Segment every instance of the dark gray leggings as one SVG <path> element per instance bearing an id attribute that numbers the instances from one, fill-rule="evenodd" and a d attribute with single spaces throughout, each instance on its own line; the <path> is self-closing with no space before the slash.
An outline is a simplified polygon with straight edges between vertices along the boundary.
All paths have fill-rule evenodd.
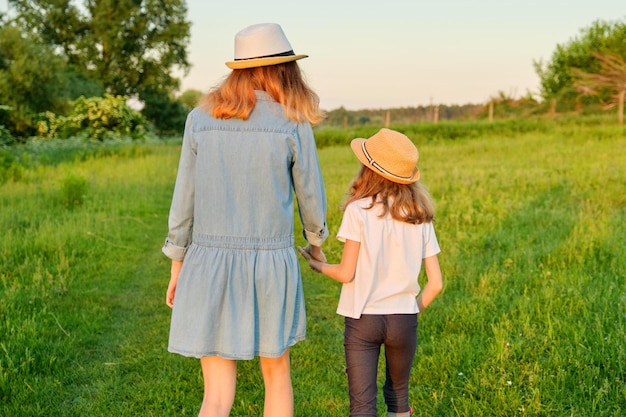
<path id="1" fill-rule="evenodd" d="M 417 340 L 417 314 L 394 314 L 390 315 L 363 315 L 358 319 L 345 317 L 344 345 L 345 351 L 350 403 L 350 417 L 377 416 L 377 370 L 381 347 L 385 345 L 386 377 L 383 392 L 388 412 L 404 413 L 409 411 L 408 393 L 410 373 L 416 350 Z"/>

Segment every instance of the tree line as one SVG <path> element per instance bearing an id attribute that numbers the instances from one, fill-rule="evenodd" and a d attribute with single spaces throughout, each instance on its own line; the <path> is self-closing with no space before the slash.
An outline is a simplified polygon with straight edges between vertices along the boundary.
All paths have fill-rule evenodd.
<path id="1" fill-rule="evenodd" d="M 66 137 L 86 129 L 92 138 L 101 139 L 112 133 L 140 136 L 142 132 L 152 129 L 159 135 L 179 134 L 186 114 L 202 93 L 193 89 L 179 94 L 180 81 L 175 74 L 186 73 L 190 67 L 187 50 L 190 39 L 186 0 L 8 0 L 9 10 L 0 14 L 0 144 L 25 142 L 29 137 Z M 533 62 L 540 79 L 539 93 L 513 98 L 501 92 L 491 99 L 496 116 L 525 115 L 541 112 L 575 111 L 584 106 L 603 108 L 622 107 L 626 86 L 626 23 L 619 21 L 596 21 L 566 43 L 557 46 L 549 60 Z M 347 126 L 388 123 L 390 118 L 395 123 L 409 123 L 432 120 L 469 119 L 487 117 L 487 103 L 456 105 L 420 106 L 412 108 L 348 110 L 341 108 L 329 111 L 324 125 Z M 142 104 L 140 110 L 126 108 L 129 97 Z"/>

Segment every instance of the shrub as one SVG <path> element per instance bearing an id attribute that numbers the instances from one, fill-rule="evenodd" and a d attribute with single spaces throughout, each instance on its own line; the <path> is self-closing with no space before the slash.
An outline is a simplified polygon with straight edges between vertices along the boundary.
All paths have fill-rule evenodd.
<path id="1" fill-rule="evenodd" d="M 129 97 L 121 96 L 115 96 L 107 94 L 103 97 L 96 97 L 86 98 L 82 96 L 73 102 L 73 108 L 68 116 L 60 116 L 50 112 L 41 113 L 37 127 L 39 136 L 46 138 L 68 138 L 74 136 L 85 136 L 91 139 L 101 141 L 108 139 L 119 139 L 125 137 L 129 137 L 133 139 L 144 139 L 147 135 L 146 120 L 140 113 L 130 108 L 126 103 Z"/>
<path id="2" fill-rule="evenodd" d="M 18 181 L 23 178 L 24 168 L 19 162 L 14 155 L 10 153 L 7 149 L 0 148 L 0 185 L 4 184 L 10 180 L 14 181 Z"/>
<path id="3" fill-rule="evenodd" d="M 0 185 L 4 184 L 9 178 L 9 172 L 14 163 L 15 159 L 13 155 L 4 149 L 0 149 Z"/>
<path id="4" fill-rule="evenodd" d="M 66 175 L 62 181 L 61 188 L 61 201 L 64 206 L 71 208 L 82 205 L 84 201 L 88 188 L 88 183 L 86 179 L 80 175 L 71 173 Z"/>
<path id="5" fill-rule="evenodd" d="M 15 139 L 10 132 L 5 126 L 1 125 L 0 126 L 0 147 L 5 146 L 11 145 L 15 143 Z"/>

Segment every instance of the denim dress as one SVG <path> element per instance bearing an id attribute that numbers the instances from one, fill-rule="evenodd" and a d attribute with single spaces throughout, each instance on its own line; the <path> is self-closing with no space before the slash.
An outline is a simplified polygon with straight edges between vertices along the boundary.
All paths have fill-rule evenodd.
<path id="1" fill-rule="evenodd" d="M 306 320 L 303 290 L 298 259 L 294 246 L 295 196 L 305 239 L 311 244 L 320 245 L 328 235 L 326 224 L 326 198 L 312 129 L 309 123 L 298 123 L 286 118 L 280 105 L 263 92 L 256 91 L 257 103 L 249 119 L 217 119 L 196 107 L 187 117 L 175 187 L 168 222 L 169 232 L 162 250 L 169 258 L 183 261 L 176 290 L 172 314 L 168 350 L 189 357 L 218 356 L 233 360 L 251 359 L 256 356 L 280 357 L 287 348 L 306 338 Z"/>

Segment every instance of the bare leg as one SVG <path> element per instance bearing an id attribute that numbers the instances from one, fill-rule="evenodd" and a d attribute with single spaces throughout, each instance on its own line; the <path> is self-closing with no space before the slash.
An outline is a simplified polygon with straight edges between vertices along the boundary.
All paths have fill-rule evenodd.
<path id="1" fill-rule="evenodd" d="M 277 358 L 260 357 L 260 364 L 265 386 L 264 417 L 293 417 L 293 393 L 290 372 L 290 364 L 289 349 L 283 355 Z"/>
<path id="2" fill-rule="evenodd" d="M 234 400 L 236 384 L 236 361 L 225 359 L 215 356 L 201 358 L 201 364 L 204 380 L 204 395 L 201 410 L 200 408 L 199 417 L 228 417 L 230 413 Z"/>

